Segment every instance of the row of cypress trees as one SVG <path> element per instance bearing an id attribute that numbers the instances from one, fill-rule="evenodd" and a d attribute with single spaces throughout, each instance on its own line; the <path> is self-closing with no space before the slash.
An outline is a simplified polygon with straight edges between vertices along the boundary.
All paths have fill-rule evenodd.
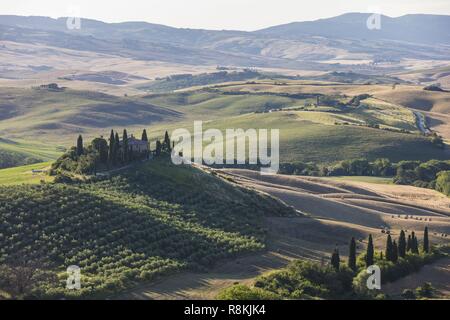
<path id="1" fill-rule="evenodd" d="M 384 258 L 388 261 L 395 263 L 397 262 L 399 258 L 405 258 L 407 253 L 419 254 L 419 243 L 414 231 L 406 238 L 405 231 L 401 230 L 398 242 L 392 239 L 391 235 L 388 235 L 385 249 Z M 349 247 L 348 267 L 355 272 L 357 271 L 357 262 L 356 241 L 354 237 L 352 237 Z M 365 261 L 366 267 L 368 267 L 374 264 L 374 252 L 375 254 L 372 235 L 369 235 L 367 248 L 366 249 Z M 336 270 L 340 270 L 340 258 L 339 251 L 336 247 L 331 256 L 331 264 Z M 425 227 L 422 248 L 422 252 L 426 253 L 430 253 L 430 245 L 428 231 L 428 227 Z M 381 257 L 383 260 L 383 253 L 381 253 Z"/>
<path id="2" fill-rule="evenodd" d="M 172 150 L 172 146 L 170 138 L 168 133 L 166 130 L 165 135 L 163 142 L 162 142 L 159 140 L 156 141 L 156 143 L 155 156 L 159 156 L 163 153 L 170 153 Z"/>
<path id="3" fill-rule="evenodd" d="M 118 132 L 114 132 L 114 130 L 111 130 L 109 141 L 109 145 L 107 144 L 101 149 L 107 148 L 107 164 L 114 166 L 118 164 L 126 164 L 136 159 L 137 155 L 133 154 L 133 151 L 131 147 L 129 147 L 129 139 L 128 132 L 124 128 L 122 136 L 122 145 L 120 139 Z M 146 130 L 144 128 L 141 140 L 148 143 L 148 139 Z M 142 154 L 138 156 L 142 158 Z M 147 154 L 143 156 L 149 156 Z M 102 153 L 102 151 L 99 152 Z"/>
<path id="4" fill-rule="evenodd" d="M 397 262 L 399 257 L 404 258 L 407 252 L 410 252 L 415 254 L 419 254 L 419 243 L 414 231 L 409 235 L 406 241 L 405 233 L 402 229 L 398 242 L 398 246 L 395 240 L 393 241 L 389 234 L 387 238 L 386 249 L 385 254 L 386 260 L 393 262 Z M 429 247 L 428 228 L 426 227 L 424 231 L 423 247 L 422 250 L 423 252 L 428 253 L 429 251 Z"/>
<path id="5" fill-rule="evenodd" d="M 133 154 L 133 150 L 128 146 L 129 140 L 127 130 L 124 128 L 122 136 L 122 145 L 118 132 L 111 130 L 109 142 L 102 138 L 97 138 L 93 140 L 92 145 L 98 152 L 100 156 L 100 162 L 109 166 L 115 166 L 121 164 L 126 164 L 136 159 L 137 155 Z M 156 140 L 156 148 L 153 155 L 158 156 L 164 153 L 170 153 L 172 149 L 168 132 L 166 130 L 165 134 L 164 141 Z M 83 145 L 83 138 L 80 134 L 77 140 L 76 152 L 78 156 L 83 155 L 86 151 Z M 146 129 L 144 129 L 142 133 L 141 140 L 149 143 L 149 141 Z M 151 152 L 149 145 L 149 152 L 146 156 L 148 157 Z M 138 157 L 142 157 L 141 153 Z"/>

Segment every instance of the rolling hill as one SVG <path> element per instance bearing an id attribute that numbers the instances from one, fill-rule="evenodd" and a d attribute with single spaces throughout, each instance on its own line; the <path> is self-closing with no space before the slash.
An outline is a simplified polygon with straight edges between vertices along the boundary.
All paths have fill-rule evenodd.
<path id="1" fill-rule="evenodd" d="M 370 233 L 373 237 L 376 250 L 384 249 L 386 240 L 385 228 L 389 229 L 393 236 L 397 238 L 401 229 L 415 232 L 421 238 L 423 227 L 429 226 L 431 243 L 436 244 L 448 244 L 448 239 L 442 235 L 450 230 L 450 199 L 436 191 L 408 186 L 403 186 L 338 179 L 286 176 L 282 175 L 263 176 L 254 171 L 232 169 L 213 170 L 216 174 L 230 180 L 239 185 L 258 190 L 278 198 L 304 213 L 307 217 L 269 217 L 265 219 L 269 241 L 266 252 L 246 256 L 220 265 L 207 272 L 194 273 L 190 272 L 170 276 L 157 283 L 145 284 L 116 296 L 120 299 L 215 299 L 218 292 L 222 289 L 237 283 L 253 286 L 260 275 L 271 275 L 275 270 L 284 267 L 293 260 L 310 260 L 323 263 L 329 260 L 330 252 L 338 246 L 342 258 L 348 254 L 348 242 L 351 237 L 355 237 L 357 242 L 357 253 L 363 252 L 367 245 L 367 238 Z M 437 272 L 421 273 L 420 280 L 432 282 L 435 287 L 448 293 L 448 267 Z M 392 293 L 401 293 L 403 289 L 413 287 L 408 283 L 403 281 L 382 286 Z"/>
<path id="2" fill-rule="evenodd" d="M 368 92 L 377 96 L 376 92 L 395 92 L 391 86 L 341 85 L 322 83 L 306 83 L 299 81 L 288 82 L 284 85 L 276 84 L 272 81 L 259 80 L 251 83 L 232 83 L 215 86 L 211 89 L 190 91 L 167 94 L 143 96 L 143 99 L 153 104 L 163 106 L 185 113 L 185 120 L 181 121 L 181 127 L 190 129 L 194 120 L 212 120 L 205 124 L 205 128 L 217 128 L 223 130 L 227 128 L 276 128 L 281 130 L 281 144 L 280 149 L 282 161 L 311 161 L 321 163 L 330 163 L 345 159 L 365 157 L 372 159 L 379 157 L 385 157 L 395 161 L 408 159 L 415 160 L 431 158 L 444 159 L 448 158 L 448 153 L 431 145 L 428 139 L 420 135 L 413 111 L 399 104 L 387 102 L 383 97 L 364 100 L 359 107 L 346 109 L 326 106 L 314 107 L 304 107 L 316 102 L 316 95 L 323 95 L 345 103 L 349 101 L 351 96 Z M 155 128 L 151 128 L 152 136 L 161 136 L 163 132 L 157 124 Z M 168 124 L 165 128 L 179 128 L 180 124 Z M 373 128 L 376 123 L 379 129 Z M 400 133 L 404 130 L 411 133 Z"/>
<path id="3" fill-rule="evenodd" d="M 0 138 L 0 169 L 5 168 L 19 166 L 52 160 L 54 160 L 66 149 L 63 147 L 56 147 L 48 144 L 25 141 L 22 140 L 16 141 Z"/>
<path id="4" fill-rule="evenodd" d="M 450 128 L 449 105 L 450 93 L 446 92 L 439 92 L 425 91 L 422 86 L 404 84 L 394 85 L 396 86 L 379 84 L 366 85 L 346 83 L 340 83 L 321 81 L 291 80 L 285 80 L 282 82 L 258 80 L 252 83 L 232 83 L 222 86 L 221 90 L 225 91 L 249 93 L 268 94 L 277 95 L 277 94 L 300 95 L 304 94 L 337 96 L 342 95 L 350 97 L 365 94 L 369 94 L 378 99 L 380 103 L 386 102 L 390 104 L 392 108 L 398 106 L 421 112 L 427 116 L 428 126 L 435 131 L 447 139 L 450 139 Z M 309 99 L 309 103 L 314 102 Z"/>
<path id="5" fill-rule="evenodd" d="M 382 29 L 373 31 L 367 28 L 366 23 L 371 14 L 363 13 L 348 13 L 335 17 L 307 22 L 295 22 L 283 25 L 271 27 L 256 32 L 261 34 L 289 39 L 301 39 L 302 37 L 315 35 L 330 38 L 343 38 L 354 39 L 407 41 L 412 43 L 439 44 L 446 44 L 450 43 L 450 36 L 444 30 L 450 28 L 450 20 L 448 16 L 416 14 L 412 14 L 394 18 L 383 15 L 381 17 Z M 417 31 L 411 33 L 411 28 Z"/>
<path id="6" fill-rule="evenodd" d="M 405 160 L 447 159 L 448 155 L 445 151 L 434 147 L 428 139 L 416 134 L 409 134 L 393 132 L 351 125 L 336 125 L 327 118 L 328 114 L 304 112 L 275 112 L 266 114 L 251 114 L 209 122 L 204 129 L 213 128 L 223 130 L 227 128 L 260 129 L 268 128 L 275 129 L 280 129 L 280 161 L 289 163 L 298 161 L 328 164 L 347 159 L 366 158 L 373 160 L 377 158 L 387 158 L 394 162 Z"/>
<path id="7" fill-rule="evenodd" d="M 180 117 L 180 112 L 152 105 L 136 99 L 124 97 L 118 97 L 91 91 L 78 91 L 67 89 L 59 91 L 54 91 L 43 88 L 24 89 L 18 88 L 0 88 L 0 108 L 3 112 L 0 121 L 0 129 L 4 136 L 25 138 L 31 141 L 36 140 L 56 143 L 67 142 L 78 133 L 109 132 L 108 128 L 152 125 L 157 122 L 174 120 Z"/>
<path id="8" fill-rule="evenodd" d="M 33 261 L 45 272 L 64 273 L 67 267 L 74 264 L 82 267 L 82 291 L 72 292 L 65 290 L 65 277 L 40 282 L 31 290 L 27 291 L 28 297 L 77 298 L 105 297 L 136 284 L 154 280 L 161 276 L 184 270 L 206 270 L 220 261 L 265 248 L 266 235 L 262 222 L 264 216 L 298 215 L 295 211 L 271 197 L 234 186 L 223 180 L 191 167 L 175 167 L 166 160 L 154 160 L 89 183 L 25 185 L 0 187 L 0 217 L 2 221 L 0 240 L 2 251 L 0 262 L 4 266 L 20 266 Z"/>
<path id="9" fill-rule="evenodd" d="M 284 25 L 275 26 L 253 32 L 253 34 L 267 35 L 291 39 L 303 38 L 307 36 L 319 36 L 333 38 L 376 39 L 383 39 L 409 41 L 413 43 L 450 44 L 450 36 L 444 31 L 450 27 L 450 17 L 443 15 L 411 14 L 395 18 L 381 16 L 384 27 L 380 30 L 373 32 L 367 28 L 362 28 L 371 14 L 365 13 L 348 13 L 335 17 L 303 22 L 295 22 Z M 220 31 L 180 28 L 175 28 L 167 26 L 143 22 L 108 23 L 89 19 L 83 19 L 83 28 L 79 31 L 83 35 L 89 35 L 97 38 L 112 39 L 123 39 L 126 34 L 132 34 L 132 38 L 146 41 L 182 44 L 202 44 L 225 38 L 251 34 L 251 32 L 233 31 Z M 52 31 L 60 31 L 66 29 L 66 18 L 53 19 L 48 17 L 30 16 L 32 17 L 2 15 L 0 19 L 0 24 L 9 26 Z M 420 31 L 418 32 L 410 32 L 411 27 Z"/>
<path id="10" fill-rule="evenodd" d="M 450 40 L 446 32 L 450 23 L 449 16 L 419 15 L 409 15 L 396 18 L 382 16 L 383 26 L 382 30 L 371 31 L 365 26 L 369 14 L 351 13 L 337 17 L 307 22 L 299 22 L 265 29 L 253 32 L 201 30 L 171 27 L 142 22 L 108 23 L 83 18 L 83 28 L 76 32 L 66 29 L 66 18 L 53 19 L 44 17 L 0 16 L 0 41 L 10 41 L 23 44 L 37 44 L 62 49 L 68 49 L 146 61 L 152 60 L 173 63 L 197 65 L 223 65 L 247 67 L 265 67 L 304 70 L 353 70 L 343 61 L 357 62 L 359 69 L 372 73 L 383 73 L 387 70 L 402 70 L 401 66 L 379 64 L 379 70 L 370 66 L 370 62 L 397 62 L 405 59 L 436 60 L 448 60 L 448 45 Z M 411 29 L 420 31 L 410 33 Z"/>
<path id="11" fill-rule="evenodd" d="M 397 237 L 401 229 L 421 235 L 428 225 L 432 244 L 447 244 L 450 230 L 450 198 L 434 190 L 393 184 L 391 177 L 342 177 L 264 176 L 246 169 L 217 169 L 194 165 L 175 166 L 165 155 L 129 163 L 134 151 L 103 158 L 99 175 L 46 175 L 54 160 L 73 145 L 78 135 L 82 135 L 85 148 L 93 137 L 109 137 L 110 129 L 138 137 L 145 127 L 152 150 L 165 133 L 183 127 L 193 132 L 193 122 L 203 120 L 203 129 L 280 129 L 280 163 L 290 164 L 301 162 L 317 165 L 311 175 L 342 160 L 387 158 L 394 162 L 410 160 L 450 159 L 450 147 L 429 134 L 434 131 L 450 141 L 450 93 L 425 91 L 423 85 L 441 81 L 448 86 L 450 55 L 450 16 L 408 15 L 396 18 L 382 16 L 382 30 L 367 30 L 368 14 L 352 13 L 332 18 L 276 26 L 253 32 L 184 29 L 143 22 L 106 23 L 83 18 L 81 30 L 67 30 L 65 18 L 0 16 L 0 298 L 111 299 L 115 298 L 194 299 L 214 298 L 220 289 L 238 282 L 252 284 L 255 277 L 281 267 L 298 258 L 324 262 L 335 246 L 347 255 L 348 240 L 355 236 L 359 253 L 366 247 L 365 237 L 373 234 L 376 250 L 380 250 L 386 241 L 386 230 Z M 14 288 L 14 281 L 3 281 L 9 269 L 38 272 L 23 288 Z M 82 270 L 82 290 L 66 291 L 67 266 L 78 265 Z M 94 149 L 73 158 L 98 170 Z M 416 168 L 414 178 L 423 177 L 435 169 L 433 163 Z M 435 282 L 448 286 L 449 273 L 443 270 Z M 434 188 L 433 183 L 413 179 L 415 184 Z"/>
<path id="12" fill-rule="evenodd" d="M 11 88 L 0 89 L 1 109 L 5 110 L 0 125 L 0 130 L 7 141 L 27 141 L 31 145 L 46 144 L 44 149 L 56 151 L 48 158 L 41 151 L 29 154 L 44 161 L 54 159 L 57 152 L 56 146 L 71 147 L 77 135 L 82 134 L 88 140 L 93 137 L 108 134 L 111 129 L 127 128 L 131 133 L 140 134 L 143 128 L 148 129 L 152 143 L 167 130 L 171 131 L 180 127 L 191 128 L 195 120 L 204 120 L 209 128 L 276 128 L 281 130 L 281 161 L 312 161 L 320 163 L 332 163 L 340 160 L 364 157 L 370 158 L 387 157 L 394 161 L 441 159 L 448 157 L 446 151 L 433 146 L 428 138 L 421 136 L 414 113 L 409 108 L 408 99 L 423 92 L 414 87 L 400 85 L 394 90 L 391 85 L 372 85 L 336 84 L 290 80 L 284 84 L 276 84 L 277 80 L 263 80 L 253 82 L 234 82 L 180 92 L 122 97 L 93 92 L 67 89 L 56 91 L 40 88 L 29 89 Z M 437 104 L 433 110 L 441 111 L 445 106 L 446 93 L 425 92 L 424 97 Z M 348 106 L 353 95 L 371 93 L 373 98 L 363 100 L 359 106 Z M 13 144 L 1 143 L 0 150 L 20 152 L 19 145 L 12 149 Z M 318 95 L 324 105 L 314 108 Z M 16 159 L 18 164 L 26 164 L 25 160 Z"/>

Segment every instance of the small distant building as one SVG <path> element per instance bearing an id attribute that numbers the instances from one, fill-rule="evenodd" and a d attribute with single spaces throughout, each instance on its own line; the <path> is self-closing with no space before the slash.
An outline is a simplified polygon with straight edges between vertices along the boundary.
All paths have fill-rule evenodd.
<path id="1" fill-rule="evenodd" d="M 41 85 L 36 89 L 41 89 L 51 91 L 64 91 L 65 89 L 65 87 L 59 87 L 58 84 L 55 83 L 52 83 L 48 84 Z"/>
<path id="2" fill-rule="evenodd" d="M 149 151 L 149 145 L 147 141 L 145 141 L 137 139 L 132 135 L 128 138 L 128 145 L 132 152 L 141 153 L 145 153 Z M 120 141 L 120 145 L 122 148 L 123 144 L 123 141 Z"/>
<path id="3" fill-rule="evenodd" d="M 34 174 L 47 173 L 47 170 L 41 169 L 33 169 L 32 172 Z"/>

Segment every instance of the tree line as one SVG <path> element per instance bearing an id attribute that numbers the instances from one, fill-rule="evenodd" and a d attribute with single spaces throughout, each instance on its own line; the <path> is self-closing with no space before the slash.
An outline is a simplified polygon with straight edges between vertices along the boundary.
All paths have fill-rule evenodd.
<path id="1" fill-rule="evenodd" d="M 373 161 L 364 158 L 341 161 L 335 164 L 320 166 L 314 163 L 295 162 L 287 163 L 281 163 L 279 173 L 281 174 L 326 177 L 341 176 L 362 176 L 385 177 L 393 178 L 394 183 L 402 185 L 411 185 L 424 188 L 434 189 L 447 195 L 450 195 L 450 160 L 431 160 L 426 162 L 416 161 L 401 161 L 395 164 L 386 158 L 379 158 Z M 259 170 L 262 165 L 252 165 L 246 164 L 246 168 L 252 170 Z M 217 165 L 213 167 L 235 167 L 240 165 Z"/>
<path id="2" fill-rule="evenodd" d="M 430 245 L 428 227 L 425 227 L 421 251 L 419 247 L 419 242 L 414 231 L 412 231 L 406 239 L 406 234 L 404 230 L 401 230 L 398 240 L 393 240 L 390 234 L 387 235 L 385 250 L 380 252 L 379 255 L 378 260 L 383 260 L 391 262 L 395 264 L 399 261 L 400 258 L 405 258 L 408 253 L 415 254 L 420 254 L 420 252 L 426 254 L 430 253 Z M 347 267 L 356 272 L 358 270 L 357 263 L 356 241 L 353 236 L 349 245 L 349 254 L 347 262 Z M 375 252 L 372 235 L 369 235 L 368 242 L 364 258 L 365 268 L 374 265 L 375 261 Z M 336 248 L 331 255 L 330 263 L 336 271 L 341 268 L 341 260 L 338 247 Z"/>

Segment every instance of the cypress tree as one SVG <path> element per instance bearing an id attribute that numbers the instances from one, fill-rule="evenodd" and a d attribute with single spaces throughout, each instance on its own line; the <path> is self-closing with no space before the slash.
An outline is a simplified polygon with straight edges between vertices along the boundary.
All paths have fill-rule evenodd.
<path id="1" fill-rule="evenodd" d="M 399 257 L 404 258 L 406 254 L 406 243 L 405 232 L 402 230 L 401 230 L 398 242 L 398 253 Z"/>
<path id="2" fill-rule="evenodd" d="M 164 143 L 164 150 L 168 152 L 172 151 L 171 150 L 171 143 L 168 132 L 166 130 L 165 134 Z"/>
<path id="3" fill-rule="evenodd" d="M 349 248 L 349 255 L 348 262 L 348 266 L 351 270 L 355 271 L 357 270 L 356 261 L 356 242 L 354 237 L 352 237 Z"/>
<path id="4" fill-rule="evenodd" d="M 116 131 L 115 136 L 115 141 L 114 158 L 114 163 L 119 163 L 120 161 L 120 154 L 121 150 L 120 145 L 120 140 L 119 135 Z"/>
<path id="5" fill-rule="evenodd" d="M 116 149 L 115 143 L 115 139 L 114 132 L 112 129 L 111 132 L 109 140 L 109 152 L 108 159 L 110 164 L 114 164 L 115 162 L 115 147 Z"/>
<path id="6" fill-rule="evenodd" d="M 390 235 L 388 235 L 387 240 L 385 254 L 387 262 L 388 261 L 392 261 L 393 257 L 393 246 L 392 239 Z"/>
<path id="7" fill-rule="evenodd" d="M 394 239 L 392 246 L 392 262 L 396 263 L 398 260 L 398 246 L 395 240 Z"/>
<path id="8" fill-rule="evenodd" d="M 81 135 L 79 135 L 77 142 L 77 146 L 76 151 L 78 156 L 81 156 L 84 152 L 83 143 L 83 139 Z"/>
<path id="9" fill-rule="evenodd" d="M 366 258 L 365 256 L 366 266 L 368 267 L 374 264 L 374 249 L 372 235 L 369 235 L 368 244 L 366 252 Z"/>
<path id="10" fill-rule="evenodd" d="M 147 133 L 145 128 L 143 131 L 141 140 L 144 141 L 148 142 L 148 138 Z"/>
<path id="11" fill-rule="evenodd" d="M 161 154 L 162 148 L 161 143 L 158 139 L 156 142 L 156 145 L 155 156 L 160 156 Z"/>
<path id="12" fill-rule="evenodd" d="M 423 246 L 423 252 L 425 253 L 429 253 L 430 249 L 429 246 L 429 242 L 428 227 L 425 227 L 424 233 Z"/>
<path id="13" fill-rule="evenodd" d="M 419 252 L 419 247 L 418 240 L 414 232 L 412 232 L 412 251 L 414 254 L 418 254 Z"/>
<path id="14" fill-rule="evenodd" d="M 411 235 L 408 235 L 408 237 L 406 249 L 407 252 L 411 252 L 412 248 L 412 240 Z"/>
<path id="15" fill-rule="evenodd" d="M 102 137 L 100 138 L 96 138 L 92 141 L 91 145 L 93 149 L 95 149 L 98 153 L 99 160 L 101 164 L 107 164 L 108 162 L 108 152 L 109 154 L 108 147 L 108 142 Z"/>
<path id="16" fill-rule="evenodd" d="M 333 253 L 331 257 L 331 264 L 336 271 L 339 271 L 340 267 L 340 259 L 339 250 L 336 248 Z"/>
<path id="17" fill-rule="evenodd" d="M 416 233 L 414 232 L 415 231 L 411 232 L 411 252 L 414 253 L 419 253 L 419 245 L 417 241 Z"/>
<path id="18" fill-rule="evenodd" d="M 124 128 L 122 141 L 123 145 L 123 159 L 122 159 L 124 163 L 127 163 L 129 160 L 129 156 L 128 139 L 127 130 L 125 129 Z"/>

